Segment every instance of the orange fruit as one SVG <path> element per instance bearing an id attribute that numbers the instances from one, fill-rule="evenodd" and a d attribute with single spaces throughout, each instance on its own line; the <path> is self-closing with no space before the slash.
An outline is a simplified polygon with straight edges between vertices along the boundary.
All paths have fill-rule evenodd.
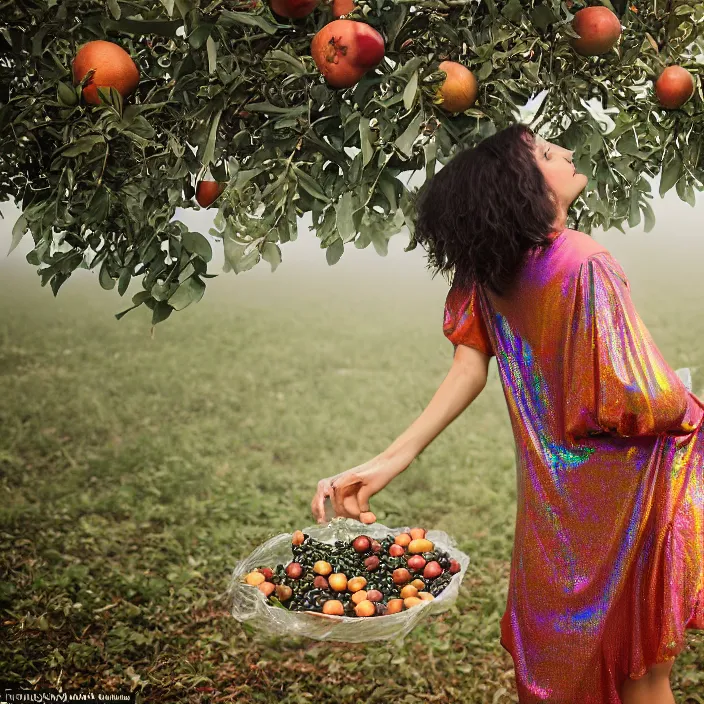
<path id="1" fill-rule="evenodd" d="M 376 607 L 374 603 L 368 600 L 364 600 L 357 604 L 354 609 L 355 613 L 358 617 L 368 617 L 376 615 Z"/>
<path id="2" fill-rule="evenodd" d="M 435 545 L 430 541 L 426 539 L 422 538 L 423 539 L 415 539 L 410 542 L 407 549 L 409 553 L 414 553 L 416 554 L 433 551 Z"/>
<path id="3" fill-rule="evenodd" d="M 452 61 L 442 61 L 439 66 L 439 70 L 446 72 L 447 76 L 438 90 L 438 94 L 443 97 L 443 101 L 439 106 L 449 112 L 463 112 L 474 104 L 478 96 L 478 83 L 473 73 L 460 63 Z"/>
<path id="4" fill-rule="evenodd" d="M 333 615 L 337 615 L 341 616 L 344 615 L 344 607 L 342 603 L 338 600 L 328 600 L 323 603 L 322 611 L 324 614 Z"/>
<path id="5" fill-rule="evenodd" d="M 74 84 L 78 84 L 92 68 L 96 70 L 89 81 L 83 88 L 83 94 L 87 102 L 93 104 L 100 104 L 97 87 L 115 88 L 124 99 L 134 92 L 139 82 L 139 70 L 129 54 L 120 46 L 112 42 L 100 40 L 94 40 L 83 45 L 78 51 L 72 62 Z"/>
<path id="6" fill-rule="evenodd" d="M 410 597 L 418 596 L 419 590 L 414 586 L 410 584 L 406 584 L 400 591 L 400 597 L 403 599 Z"/>
<path id="7" fill-rule="evenodd" d="M 353 603 L 358 604 L 362 602 L 367 600 L 367 590 L 362 589 L 357 591 L 352 594 L 351 599 Z"/>
<path id="8" fill-rule="evenodd" d="M 410 543 L 412 539 L 409 533 L 404 532 L 395 536 L 394 543 L 403 547 L 407 547 Z"/>
<path id="9" fill-rule="evenodd" d="M 404 600 L 399 598 L 395 598 L 397 599 L 392 599 L 388 601 L 386 614 L 388 615 L 392 614 L 397 613 L 403 610 Z"/>
<path id="10" fill-rule="evenodd" d="M 246 583 L 253 586 L 257 586 L 262 583 L 266 581 L 265 575 L 255 570 L 255 571 L 248 573 L 245 578 Z"/>
<path id="11" fill-rule="evenodd" d="M 323 560 L 319 560 L 314 563 L 313 570 L 316 574 L 319 574 L 325 576 L 332 574 L 332 565 L 328 562 Z"/>
<path id="12" fill-rule="evenodd" d="M 348 581 L 346 575 L 343 573 L 332 573 L 328 578 L 329 585 L 331 589 L 337 592 L 341 592 L 346 590 L 348 585 Z"/>
<path id="13" fill-rule="evenodd" d="M 364 577 L 358 576 L 359 577 L 354 577 L 347 582 L 347 587 L 348 591 L 353 592 L 357 592 L 363 589 L 366 585 L 367 581 Z"/>

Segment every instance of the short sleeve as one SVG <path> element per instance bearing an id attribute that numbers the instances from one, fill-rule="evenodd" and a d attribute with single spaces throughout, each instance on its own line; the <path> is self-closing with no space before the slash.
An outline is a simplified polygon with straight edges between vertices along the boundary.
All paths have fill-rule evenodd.
<path id="1" fill-rule="evenodd" d="M 567 337 L 563 365 L 563 382 L 565 393 L 565 433 L 573 439 L 604 433 L 621 437 L 657 435 L 664 433 L 685 436 L 701 425 L 704 407 L 687 389 L 678 375 L 666 362 L 639 316 L 631 299 L 629 283 L 621 267 L 608 252 L 599 252 L 587 258 L 581 265 L 576 286 L 570 333 Z"/>
<path id="2" fill-rule="evenodd" d="M 444 334 L 452 343 L 455 350 L 461 344 L 480 350 L 490 357 L 495 355 L 479 303 L 477 283 L 468 288 L 462 288 L 452 285 L 445 302 L 443 327 Z"/>

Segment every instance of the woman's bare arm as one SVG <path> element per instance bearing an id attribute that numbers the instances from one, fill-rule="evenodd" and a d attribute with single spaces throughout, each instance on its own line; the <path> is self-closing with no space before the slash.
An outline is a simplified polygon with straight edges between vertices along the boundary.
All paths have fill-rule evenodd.
<path id="1" fill-rule="evenodd" d="M 485 387 L 490 357 L 479 350 L 463 345 L 458 345 L 450 370 L 427 406 L 418 418 L 383 452 L 377 457 L 400 468 L 399 473 L 405 469 L 449 424 L 469 406 Z"/>

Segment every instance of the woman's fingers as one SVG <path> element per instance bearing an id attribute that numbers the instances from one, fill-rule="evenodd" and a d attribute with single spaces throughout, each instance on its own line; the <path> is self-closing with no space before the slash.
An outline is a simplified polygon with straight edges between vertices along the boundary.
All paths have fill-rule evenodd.
<path id="1" fill-rule="evenodd" d="M 356 491 L 358 485 L 350 487 L 349 492 L 343 497 L 343 505 L 348 517 L 352 518 L 359 519 L 360 511 Z"/>
<path id="2" fill-rule="evenodd" d="M 318 523 L 325 523 L 325 510 L 324 505 L 326 497 L 331 496 L 333 492 L 329 479 L 324 479 L 319 481 L 317 490 L 311 503 L 311 510 L 315 518 Z"/>
<path id="3" fill-rule="evenodd" d="M 353 473 L 345 472 L 319 481 L 317 490 L 311 503 L 311 510 L 317 522 L 325 523 L 325 499 L 329 496 L 335 516 L 360 519 L 360 514 L 369 511 L 369 497 L 375 492 L 360 477 Z"/>
<path id="4" fill-rule="evenodd" d="M 357 491 L 360 485 L 360 480 L 352 474 L 348 476 L 332 481 L 332 487 L 333 493 L 331 498 L 336 515 L 344 517 L 354 518 L 358 518 L 360 513 L 359 506 L 357 499 Z"/>

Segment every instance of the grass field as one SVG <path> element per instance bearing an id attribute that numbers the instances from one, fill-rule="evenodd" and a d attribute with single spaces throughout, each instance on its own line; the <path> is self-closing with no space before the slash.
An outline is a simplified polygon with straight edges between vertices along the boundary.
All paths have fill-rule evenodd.
<path id="1" fill-rule="evenodd" d="M 284 264 L 273 276 L 265 265 L 248 274 L 213 279 L 203 301 L 158 326 L 152 339 L 147 311 L 140 309 L 117 322 L 112 315 L 128 306 L 114 291 L 105 293 L 88 273 L 68 282 L 55 300 L 20 257 L 0 267 L 0 549 L 2 553 L 0 675 L 16 683 L 139 692 L 145 701 L 345 704 L 516 703 L 512 659 L 499 645 L 499 620 L 505 605 L 516 501 L 513 438 L 494 360 L 485 392 L 389 487 L 372 499 L 372 508 L 385 525 L 416 525 L 448 531 L 472 560 L 454 609 L 412 631 L 401 645 L 349 645 L 294 639 L 270 639 L 247 631 L 230 616 L 224 595 L 234 563 L 271 536 L 312 525 L 310 504 L 318 479 L 362 463 L 385 448 L 418 416 L 449 369 L 452 347 L 441 334 L 445 281 L 429 279 L 418 256 L 407 254 L 406 267 L 371 262 L 377 255 L 352 251 L 356 266 L 297 268 Z M 628 272 L 638 309 L 672 367 L 690 366 L 697 391 L 704 385 L 703 247 L 674 237 L 666 251 L 652 239 L 637 245 L 618 234 L 604 241 Z M 704 703 L 704 633 L 689 631 L 688 649 L 677 659 L 672 678 L 677 704 Z"/>

